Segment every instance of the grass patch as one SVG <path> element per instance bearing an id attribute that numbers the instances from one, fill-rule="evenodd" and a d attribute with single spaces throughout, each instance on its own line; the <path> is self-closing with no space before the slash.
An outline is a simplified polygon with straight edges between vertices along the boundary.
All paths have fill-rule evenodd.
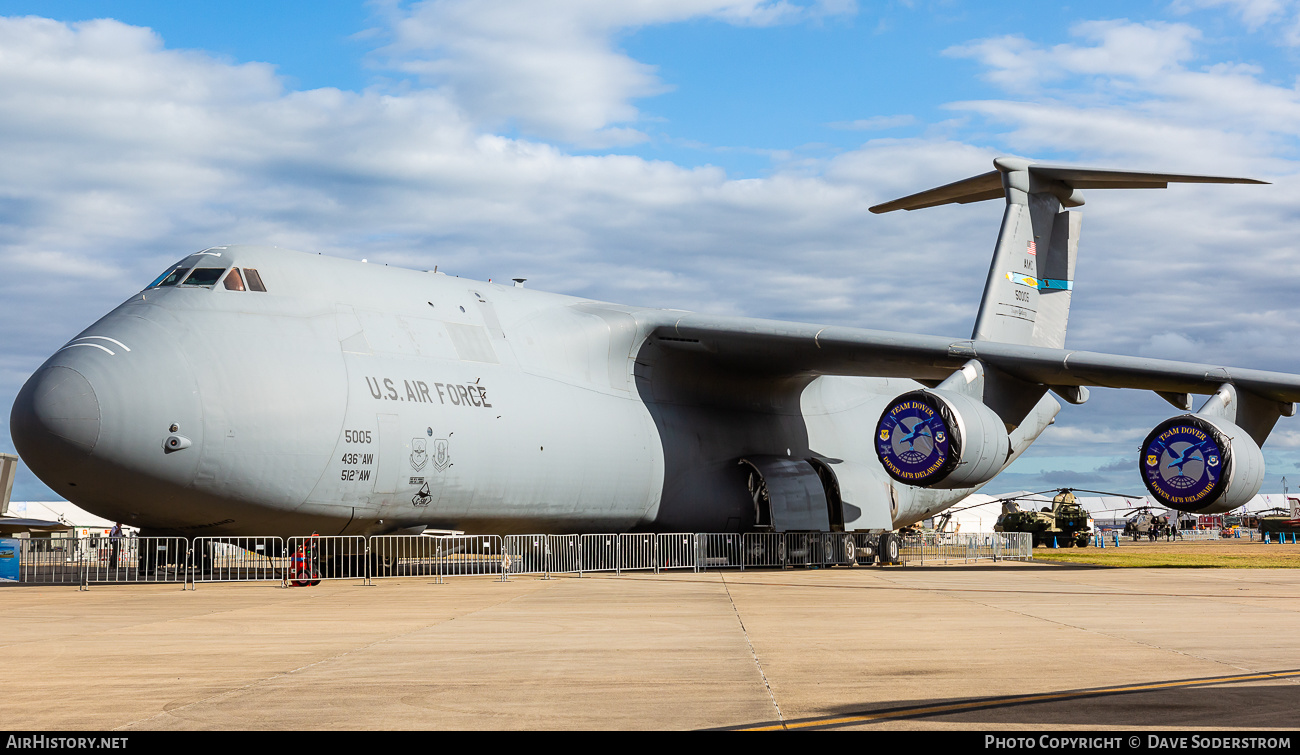
<path id="1" fill-rule="evenodd" d="M 1300 568 L 1300 549 L 1282 551 L 1280 546 L 1274 546 L 1277 550 L 1261 548 L 1258 553 L 1216 553 L 1212 551 L 1186 552 L 1154 552 L 1142 547 L 1126 548 L 1125 547 L 1100 549 L 1094 548 L 1058 550 L 1038 548 L 1034 550 L 1033 560 L 1054 563 L 1089 564 L 1103 566 L 1137 568 Z"/>

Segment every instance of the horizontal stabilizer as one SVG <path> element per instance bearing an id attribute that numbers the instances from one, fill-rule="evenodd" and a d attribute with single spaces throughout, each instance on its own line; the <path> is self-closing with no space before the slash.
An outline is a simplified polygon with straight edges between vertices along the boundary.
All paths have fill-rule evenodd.
<path id="1" fill-rule="evenodd" d="M 1167 188 L 1168 183 L 1266 184 L 1267 182 L 1247 178 L 1181 174 L 1159 173 L 1105 169 L 1078 168 L 1066 166 L 1035 165 L 1028 167 L 1030 173 L 1060 181 L 1076 189 L 1105 188 Z"/>
<path id="2" fill-rule="evenodd" d="M 1005 193 L 999 171 L 991 171 L 986 173 L 871 207 L 870 211 L 877 214 L 900 209 L 912 210 L 952 203 L 968 203 L 1003 197 Z"/>
<path id="3" fill-rule="evenodd" d="M 998 158 L 995 162 L 996 170 L 871 207 L 870 211 L 878 214 L 901 209 L 912 210 L 953 203 L 967 203 L 1005 197 L 1008 178 L 1013 187 L 1031 193 L 1057 193 L 1068 207 L 1082 204 L 1082 198 L 1066 201 L 1074 190 L 1125 188 L 1166 188 L 1169 183 L 1214 183 L 1263 184 L 1268 182 L 1245 178 L 1088 168 L 1035 164 L 1013 158 Z M 1027 173 L 1027 185 L 1017 186 L 1023 179 Z"/>

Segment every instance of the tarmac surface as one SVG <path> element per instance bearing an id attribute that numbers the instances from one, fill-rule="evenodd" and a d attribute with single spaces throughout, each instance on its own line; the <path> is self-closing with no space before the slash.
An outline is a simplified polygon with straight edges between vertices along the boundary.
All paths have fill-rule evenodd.
<path id="1" fill-rule="evenodd" d="M 282 588 L 274 583 L 202 584 L 192 593 L 176 585 L 64 586 L 0 587 L 0 654 L 10 691 L 0 698 L 0 717 L 10 729 L 50 730 L 445 729 L 696 729 L 700 728 L 1021 729 L 1180 729 L 1295 728 L 1300 696 L 1300 569 L 1123 569 L 1003 562 L 965 566 L 609 575 L 549 579 L 458 577 L 439 585 L 429 578 L 326 582 L 315 588 Z"/>

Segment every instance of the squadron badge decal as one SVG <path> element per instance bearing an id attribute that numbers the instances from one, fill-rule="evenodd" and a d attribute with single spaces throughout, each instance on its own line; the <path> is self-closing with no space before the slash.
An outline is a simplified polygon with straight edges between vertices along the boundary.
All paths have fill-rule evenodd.
<path id="1" fill-rule="evenodd" d="M 449 439 L 438 439 L 434 441 L 434 460 L 433 465 L 435 470 L 442 472 L 446 470 L 451 464 L 449 456 Z"/>
<path id="2" fill-rule="evenodd" d="M 417 472 L 422 470 L 427 464 L 429 460 L 427 452 L 427 440 L 420 438 L 413 438 L 411 443 L 412 451 L 410 458 L 411 467 Z"/>

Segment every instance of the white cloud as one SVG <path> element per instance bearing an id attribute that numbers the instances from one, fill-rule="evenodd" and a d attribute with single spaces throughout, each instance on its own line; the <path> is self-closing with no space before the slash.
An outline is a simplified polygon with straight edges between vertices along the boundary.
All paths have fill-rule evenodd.
<path id="1" fill-rule="evenodd" d="M 668 91 L 653 66 L 634 60 L 615 48 L 617 34 L 636 28 L 703 18 L 739 25 L 765 26 L 855 11 L 851 0 L 835 0 L 805 6 L 782 0 L 569 0 L 541 3 L 530 0 L 425 0 L 408 10 L 394 6 L 388 9 L 393 39 L 379 54 L 387 66 L 418 75 L 423 82 L 440 87 L 479 124 L 494 129 L 513 122 L 529 133 L 592 147 L 637 142 L 645 136 L 633 127 L 613 125 L 634 123 L 639 115 L 631 100 Z"/>
<path id="2" fill-rule="evenodd" d="M 1269 437 L 1268 444 L 1270 448 L 1300 448 L 1300 430 L 1289 428 L 1285 426 L 1279 426 Z"/>
<path id="3" fill-rule="evenodd" d="M 1117 428 L 1108 428 L 1069 426 L 1054 426 L 1045 433 L 1041 442 L 1045 446 L 1093 447 L 1100 444 L 1116 443 L 1136 446 L 1151 428 L 1144 426 Z"/>
<path id="4" fill-rule="evenodd" d="M 1199 361 L 1198 356 L 1205 352 L 1205 344 L 1199 342 L 1179 333 L 1169 332 L 1162 332 L 1149 337 L 1146 343 L 1139 350 L 1140 355 L 1163 359 L 1168 359 L 1180 361 Z"/>
<path id="5" fill-rule="evenodd" d="M 949 56 L 974 58 L 989 68 L 984 77 L 1012 92 L 1036 92 L 1045 85 L 1070 75 L 1117 77 L 1121 79 L 1147 79 L 1175 69 L 1192 56 L 1193 42 L 1201 37 L 1200 31 L 1188 25 L 1157 22 L 1138 24 L 1125 21 L 1090 21 L 1076 24 L 1071 29 L 1072 35 L 1093 43 L 1088 45 L 1062 44 L 1043 49 L 1021 36 L 1006 36 L 982 40 L 950 48 L 944 52 Z"/>

